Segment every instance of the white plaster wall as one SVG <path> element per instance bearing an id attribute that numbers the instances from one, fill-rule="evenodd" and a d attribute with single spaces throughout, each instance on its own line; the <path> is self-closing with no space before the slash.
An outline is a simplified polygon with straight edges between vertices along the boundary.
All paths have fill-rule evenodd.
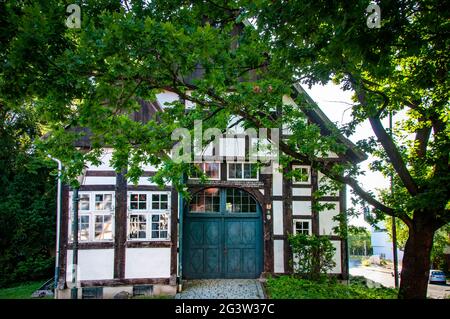
<path id="1" fill-rule="evenodd" d="M 144 171 L 148 171 L 155 172 L 159 169 L 157 167 L 149 164 L 142 164 L 141 167 Z"/>
<path id="2" fill-rule="evenodd" d="M 290 135 L 292 134 L 292 130 L 285 124 L 283 124 L 282 127 L 282 134 L 285 135 Z"/>
<path id="3" fill-rule="evenodd" d="M 287 95 L 283 95 L 282 100 L 283 104 L 288 105 L 297 106 L 297 105 L 294 101 L 291 96 Z"/>
<path id="4" fill-rule="evenodd" d="M 255 156 L 257 155 L 259 159 L 263 161 L 267 161 L 268 159 L 273 158 L 276 153 L 276 149 L 277 149 L 271 142 L 266 139 L 263 138 L 263 134 L 262 132 L 258 132 L 259 137 L 256 137 L 250 138 L 250 142 L 252 149 L 251 148 L 252 153 L 251 154 Z"/>
<path id="5" fill-rule="evenodd" d="M 334 231 L 333 233 L 333 228 L 339 225 L 338 221 L 333 221 L 333 217 L 339 214 L 339 202 L 327 202 L 329 203 L 333 203 L 335 204 L 335 208 L 330 210 L 324 210 L 319 212 L 319 231 L 320 235 L 335 235 Z"/>
<path id="6" fill-rule="evenodd" d="M 323 174 L 319 171 L 318 174 L 318 183 L 319 189 L 323 186 L 328 184 L 330 179 Z M 325 196 L 339 196 L 339 191 L 329 191 L 325 193 Z"/>
<path id="7" fill-rule="evenodd" d="M 112 157 L 112 154 L 113 150 L 109 148 L 105 148 L 102 153 L 101 157 L 98 159 L 101 160 L 101 164 L 99 166 L 95 166 L 91 163 L 87 163 L 87 169 L 91 171 L 109 170 L 113 170 L 113 168 L 111 166 L 110 161 Z"/>
<path id="8" fill-rule="evenodd" d="M 334 260 L 336 264 L 334 268 L 330 270 L 330 273 L 334 273 L 332 274 L 338 273 L 338 274 L 342 272 L 341 263 L 341 242 L 339 241 L 331 241 L 334 247 L 336 248 L 333 260 Z"/>
<path id="9" fill-rule="evenodd" d="M 220 153 L 219 151 L 220 156 L 235 156 L 244 157 L 245 155 L 245 138 L 237 138 L 229 137 L 227 138 L 221 138 L 219 143 Z"/>
<path id="10" fill-rule="evenodd" d="M 227 130 L 227 133 L 240 134 L 244 133 L 245 131 L 245 129 L 242 122 L 237 123 L 239 124 L 233 125 L 234 124 L 241 119 L 242 119 L 242 117 L 237 115 L 232 115 L 234 116 L 231 116 L 229 121 L 228 123 L 228 127 L 233 126 Z"/>
<path id="11" fill-rule="evenodd" d="M 277 273 L 284 273 L 284 244 L 283 240 L 274 240 L 274 272 Z"/>
<path id="12" fill-rule="evenodd" d="M 273 172 L 273 176 L 272 195 L 275 196 L 279 196 L 283 195 L 283 179 L 282 174 L 278 169 L 278 165 L 274 164 Z"/>
<path id="13" fill-rule="evenodd" d="M 213 154 L 214 143 L 209 143 L 208 145 L 204 147 L 204 148 L 200 154 L 195 154 L 195 155 L 212 156 Z"/>
<path id="14" fill-rule="evenodd" d="M 100 280 L 113 279 L 114 265 L 114 249 L 91 249 L 87 250 L 78 250 L 78 274 L 77 276 L 78 280 Z M 73 251 L 68 249 L 67 254 L 67 261 L 66 280 L 71 283 L 72 275 L 72 259 Z"/>
<path id="15" fill-rule="evenodd" d="M 311 201 L 293 201 L 292 205 L 292 209 L 293 215 L 311 215 L 312 213 L 311 205 Z"/>
<path id="16" fill-rule="evenodd" d="M 170 277 L 170 248 L 127 248 L 126 251 L 125 274 L 125 278 L 131 279 L 134 278 L 166 278 Z"/>
<path id="17" fill-rule="evenodd" d="M 331 151 L 330 150 L 327 154 L 328 158 L 339 158 L 339 156 L 335 153 Z"/>
<path id="18" fill-rule="evenodd" d="M 116 183 L 116 177 L 112 176 L 99 177 L 95 176 L 86 176 L 84 180 L 83 185 L 115 185 Z"/>
<path id="19" fill-rule="evenodd" d="M 283 233 L 283 202 L 281 201 L 273 201 L 273 233 L 276 235 L 282 235 Z"/>
<path id="20" fill-rule="evenodd" d="M 190 109 L 195 107 L 195 103 L 191 102 L 193 101 L 185 100 L 185 105 L 187 109 Z M 185 93 L 187 94 L 185 95 L 192 96 L 191 93 L 192 95 L 192 91 L 186 91 Z"/>
<path id="21" fill-rule="evenodd" d="M 163 108 L 168 107 L 164 104 L 166 103 L 170 103 L 179 99 L 178 95 L 174 93 L 167 91 L 162 92 L 164 93 L 160 93 L 156 95 L 157 100 L 161 106 Z"/>
<path id="22" fill-rule="evenodd" d="M 311 196 L 311 188 L 292 188 L 292 195 L 295 196 Z"/>

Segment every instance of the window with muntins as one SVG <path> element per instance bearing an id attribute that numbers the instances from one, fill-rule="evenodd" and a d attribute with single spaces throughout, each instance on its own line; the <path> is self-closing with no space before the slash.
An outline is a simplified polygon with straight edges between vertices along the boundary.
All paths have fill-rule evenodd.
<path id="1" fill-rule="evenodd" d="M 210 179 L 217 180 L 221 179 L 220 178 L 220 163 L 208 162 L 205 162 L 201 163 L 197 163 L 193 164 Z M 196 179 L 200 178 L 200 174 L 199 174 L 195 171 L 190 178 L 195 179 Z"/>
<path id="2" fill-rule="evenodd" d="M 170 204 L 170 193 L 166 192 L 128 192 L 128 238 L 131 240 L 143 241 L 160 240 L 168 240 L 169 236 Z"/>
<path id="3" fill-rule="evenodd" d="M 293 166 L 293 168 L 296 172 L 295 171 L 296 176 L 293 179 L 293 184 L 310 184 L 311 182 L 311 176 L 310 167 L 308 166 Z"/>
<path id="4" fill-rule="evenodd" d="M 239 189 L 232 188 L 226 190 L 226 211 L 233 213 L 257 213 L 257 204 L 254 198 L 246 192 Z"/>
<path id="5" fill-rule="evenodd" d="M 257 180 L 258 178 L 258 166 L 254 163 L 228 163 L 228 179 L 231 180 Z"/>
<path id="6" fill-rule="evenodd" d="M 81 242 L 106 241 L 113 241 L 114 213 L 114 192 L 79 192 L 78 213 L 78 240 Z M 73 221 L 72 192 L 69 197 L 70 206 L 69 207 L 70 211 L 69 240 L 73 241 L 72 219 Z"/>
<path id="7" fill-rule="evenodd" d="M 193 195 L 190 204 L 190 213 L 203 212 L 220 212 L 220 192 L 219 188 L 208 188 Z"/>
<path id="8" fill-rule="evenodd" d="M 294 234 L 299 234 L 310 235 L 311 233 L 311 221 L 309 220 L 294 220 Z"/>

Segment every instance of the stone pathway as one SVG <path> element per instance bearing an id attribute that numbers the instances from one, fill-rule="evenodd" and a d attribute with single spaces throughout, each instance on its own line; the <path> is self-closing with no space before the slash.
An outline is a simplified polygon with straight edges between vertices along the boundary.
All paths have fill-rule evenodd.
<path id="1" fill-rule="evenodd" d="M 183 282 L 183 291 L 175 296 L 175 299 L 264 299 L 264 295 L 261 283 L 255 279 L 207 279 L 203 280 L 189 280 Z"/>

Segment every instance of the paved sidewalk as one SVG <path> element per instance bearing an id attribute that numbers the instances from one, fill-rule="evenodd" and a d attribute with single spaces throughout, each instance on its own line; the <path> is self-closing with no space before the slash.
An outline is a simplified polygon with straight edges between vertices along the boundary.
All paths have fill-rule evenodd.
<path id="1" fill-rule="evenodd" d="M 260 282 L 255 279 L 207 279 L 203 280 L 189 280 L 183 282 L 183 291 L 175 296 L 175 299 L 264 299 L 264 293 Z"/>
<path id="2" fill-rule="evenodd" d="M 349 270 L 351 275 L 356 276 L 363 276 L 370 281 L 370 285 L 376 287 L 380 285 L 387 287 L 394 287 L 394 278 L 389 269 L 384 269 L 380 267 L 364 267 L 353 267 Z M 428 298 L 439 299 L 445 299 L 450 297 L 450 286 L 448 282 L 446 285 L 429 284 L 427 292 Z"/>

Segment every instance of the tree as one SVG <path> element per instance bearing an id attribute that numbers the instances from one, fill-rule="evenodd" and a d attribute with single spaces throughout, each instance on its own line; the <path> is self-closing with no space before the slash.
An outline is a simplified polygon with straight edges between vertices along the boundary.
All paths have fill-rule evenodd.
<path id="1" fill-rule="evenodd" d="M 432 266 L 432 268 L 443 269 L 447 272 L 450 272 L 449 266 L 446 262 L 445 257 L 445 251 L 446 247 L 450 245 L 449 237 L 450 231 L 450 225 L 448 224 L 435 232 L 433 241 L 433 245 L 430 257 Z M 406 243 L 408 238 L 408 227 L 400 220 L 396 220 L 396 232 L 397 244 L 400 249 L 404 249 Z M 392 241 L 392 222 L 391 218 L 387 218 L 386 223 L 385 221 L 386 228 Z"/>
<path id="2" fill-rule="evenodd" d="M 56 194 L 55 179 L 50 173 L 55 167 L 43 159 L 32 147 L 33 139 L 39 136 L 40 128 L 33 113 L 33 109 L 28 107 L 13 110 L 2 107 L 0 111 L 0 170 L 0 248 L 2 252 L 0 258 L 0 286 L 6 286 L 14 283 L 34 280 L 47 279 L 52 276 L 54 265 L 55 246 Z"/>
<path id="3" fill-rule="evenodd" d="M 348 236 L 348 244 L 350 252 L 350 254 L 355 255 L 365 255 L 363 256 L 371 255 L 372 248 L 371 245 L 371 236 L 370 232 L 366 229 L 363 228 L 356 232 L 350 232 Z"/>
<path id="4" fill-rule="evenodd" d="M 119 172 L 128 167 L 127 176 L 135 180 L 142 172 L 138 165 L 143 162 L 162 165 L 154 181 L 172 180 L 175 187 L 182 189 L 181 177 L 190 165 L 172 162 L 167 154 L 172 147 L 171 132 L 177 128 L 193 129 L 194 120 L 203 120 L 203 130 L 213 127 L 225 130 L 232 115 L 239 115 L 246 127 L 281 127 L 282 123 L 289 126 L 293 134 L 279 143 L 283 167 L 293 160 L 307 162 L 337 182 L 349 185 L 360 200 L 374 207 L 378 215 L 396 216 L 408 226 L 409 234 L 405 247 L 399 298 L 425 298 L 433 234 L 449 221 L 449 96 L 449 13 L 438 0 L 382 2 L 381 28 L 369 28 L 366 23 L 366 1 L 341 2 L 317 1 L 150 1 L 78 1 L 82 8 L 82 26 L 80 30 L 67 29 L 64 24 L 65 4 L 55 0 L 33 2 L 11 1 L 1 3 L 1 43 L 0 102 L 5 105 L 18 105 L 31 101 L 52 133 L 40 145 L 66 163 L 68 178 L 77 176 L 85 161 L 97 162 L 102 145 L 109 145 L 115 149 L 113 164 Z M 352 107 L 353 120 L 339 130 L 350 136 L 360 122 L 369 121 L 376 137 L 358 142 L 359 148 L 375 157 L 372 168 L 394 178 L 394 193 L 377 196 L 370 190 L 366 190 L 358 183 L 359 167 L 351 163 L 342 164 L 320 160 L 329 151 L 344 155 L 347 149 L 339 141 L 337 128 L 328 127 L 329 135 L 323 135 L 316 125 L 306 123 L 304 114 L 310 107 L 306 97 L 300 93 L 294 100 L 300 108 L 282 102 L 282 96 L 292 92 L 292 84 L 301 81 L 309 85 L 333 81 L 355 92 L 355 103 Z M 194 102 L 195 106 L 187 112 L 181 100 L 168 105 L 162 115 L 144 124 L 134 122 L 129 115 L 138 108 L 140 99 L 151 100 L 163 89 L 176 93 L 183 99 Z M 92 152 L 81 154 L 72 145 L 86 130 L 66 130 L 66 126 L 89 128 Z M 389 113 L 404 111 L 407 116 L 391 137 L 383 124 Z"/>

